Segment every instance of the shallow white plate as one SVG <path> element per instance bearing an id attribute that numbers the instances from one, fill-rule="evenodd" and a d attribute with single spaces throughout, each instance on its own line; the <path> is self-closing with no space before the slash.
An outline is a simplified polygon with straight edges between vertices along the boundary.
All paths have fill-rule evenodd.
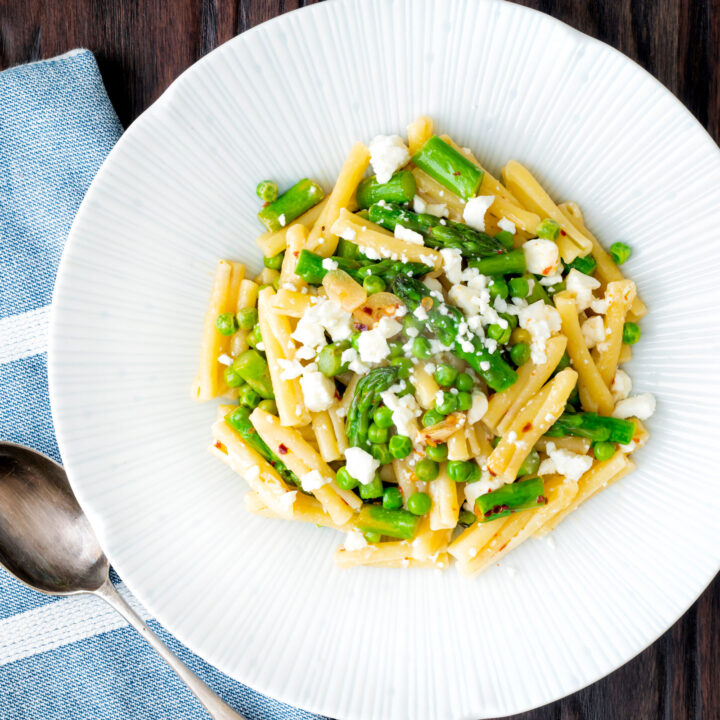
<path id="1" fill-rule="evenodd" d="M 717 479 L 719 298 L 720 156 L 712 141 L 684 108 L 650 76 L 619 53 L 541 14 L 507 3 L 470 0 L 367 0 L 322 4 L 274 20 L 227 43 L 185 73 L 126 133 L 100 171 L 78 214 L 62 262 L 54 300 L 50 360 L 51 393 L 59 444 L 74 488 L 97 528 L 111 560 L 140 600 L 189 647 L 233 677 L 284 701 L 332 716 L 381 720 L 489 717 L 536 707 L 593 682 L 640 652 L 676 620 L 714 576 L 720 564 Z M 608 244 L 622 238 L 635 248 L 627 269 L 651 310 L 630 369 L 637 391 L 651 391 L 659 398 L 650 444 L 637 457 L 640 470 L 572 515 L 554 535 L 556 546 L 534 540 L 473 582 L 451 571 L 337 570 L 331 554 L 340 539 L 333 531 L 249 516 L 243 506 L 244 483 L 206 453 L 214 406 L 193 404 L 189 397 L 213 269 L 218 257 L 238 258 L 258 270 L 255 184 L 272 177 L 283 186 L 308 175 L 330 186 L 352 141 L 401 130 L 420 113 L 432 115 L 438 128 L 473 148 L 494 172 L 510 157 L 528 163 L 556 198 L 580 202 L 590 227 Z"/>

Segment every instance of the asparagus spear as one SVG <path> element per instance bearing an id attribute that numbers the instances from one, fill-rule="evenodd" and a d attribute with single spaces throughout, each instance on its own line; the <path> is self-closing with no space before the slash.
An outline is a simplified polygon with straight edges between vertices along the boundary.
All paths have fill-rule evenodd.
<path id="1" fill-rule="evenodd" d="M 360 182 L 356 192 L 356 200 L 360 208 L 367 208 L 380 201 L 395 203 L 408 203 L 412 201 L 416 192 L 416 182 L 413 174 L 408 170 L 396 172 L 387 183 L 379 183 L 375 176 L 368 177 Z"/>
<path id="2" fill-rule="evenodd" d="M 590 255 L 583 257 L 578 257 L 566 265 L 567 269 L 575 269 L 587 275 L 593 275 L 597 266 L 597 261 Z"/>
<path id="3" fill-rule="evenodd" d="M 258 212 L 258 217 L 267 230 L 273 232 L 280 230 L 323 199 L 324 193 L 321 187 L 316 183 L 306 178 L 300 181 Z"/>
<path id="4" fill-rule="evenodd" d="M 398 377 L 398 368 L 394 366 L 374 368 L 357 383 L 346 419 L 346 435 L 351 446 L 360 447 L 369 451 L 368 430 L 373 413 L 381 403 L 380 394 L 394 384 Z"/>
<path id="5" fill-rule="evenodd" d="M 235 359 L 232 365 L 233 369 L 245 380 L 250 387 L 262 397 L 266 399 L 274 399 L 274 394 L 268 366 L 266 359 L 255 349 L 249 349 L 244 352 Z"/>
<path id="6" fill-rule="evenodd" d="M 400 509 L 396 510 L 387 509 L 378 505 L 366 504 L 360 511 L 355 525 L 364 532 L 374 532 L 386 536 L 407 540 L 411 540 L 415 535 L 421 518 L 405 510 Z"/>
<path id="7" fill-rule="evenodd" d="M 431 136 L 412 158 L 414 164 L 440 183 L 465 200 L 475 196 L 484 176 L 484 171 L 443 140 L 436 136 Z"/>
<path id="8" fill-rule="evenodd" d="M 536 477 L 505 485 L 493 491 L 480 496 L 476 499 L 475 507 L 479 514 L 479 522 L 485 522 L 510 515 L 515 512 L 536 507 L 547 503 L 544 488 L 544 484 L 541 478 Z"/>
<path id="9" fill-rule="evenodd" d="M 590 412 L 571 413 L 565 412 L 545 434 L 552 437 L 560 437 L 571 435 L 587 438 L 595 442 L 611 442 L 625 445 L 632 441 L 635 431 L 635 421 L 626 420 L 603 416 Z"/>
<path id="10" fill-rule="evenodd" d="M 422 303 L 426 307 L 429 324 L 442 343 L 452 347 L 454 354 L 468 363 L 487 383 L 495 391 L 500 392 L 510 387 L 517 379 L 517 375 L 508 363 L 498 354 L 491 354 L 479 338 L 470 332 L 466 338 L 458 338 L 460 324 L 464 322 L 461 310 L 431 296 L 427 287 L 418 280 L 404 276 L 398 275 L 393 284 L 393 292 L 405 303 L 409 311 L 413 311 Z M 472 347 L 468 348 L 468 342 Z"/>
<path id="11" fill-rule="evenodd" d="M 468 263 L 469 266 L 477 269 L 481 274 L 488 275 L 494 275 L 523 274 L 526 270 L 525 256 L 522 250 L 514 250 L 501 254 L 497 254 L 479 259 L 471 259 Z"/>
<path id="12" fill-rule="evenodd" d="M 290 483 L 300 486 L 302 485 L 296 475 L 291 471 L 287 467 L 271 450 L 258 434 L 249 419 L 250 411 L 247 407 L 239 407 L 225 415 L 225 422 L 231 427 L 255 450 L 273 466 L 283 479 Z"/>

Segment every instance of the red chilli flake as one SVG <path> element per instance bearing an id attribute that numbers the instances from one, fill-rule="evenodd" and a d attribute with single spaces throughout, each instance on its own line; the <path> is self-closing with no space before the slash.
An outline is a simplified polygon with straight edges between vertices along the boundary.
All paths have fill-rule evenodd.
<path id="1" fill-rule="evenodd" d="M 281 443 L 278 448 L 279 453 L 283 455 L 287 454 L 288 450 L 287 446 L 285 444 Z"/>
<path id="2" fill-rule="evenodd" d="M 363 312 L 370 315 L 372 314 L 372 310 L 370 307 L 366 306 L 362 308 L 362 310 Z"/>
<path id="3" fill-rule="evenodd" d="M 562 236 L 566 236 L 567 234 L 565 230 L 561 229 L 560 232 L 560 233 Z"/>
<path id="4" fill-rule="evenodd" d="M 215 443 L 215 447 L 218 449 L 222 449 L 222 444 L 220 441 L 216 441 Z"/>
<path id="5" fill-rule="evenodd" d="M 505 504 L 495 506 L 489 510 L 484 513 L 484 518 L 488 518 L 501 513 L 509 511 L 509 506 Z"/>
<path id="6" fill-rule="evenodd" d="M 355 330 L 362 331 L 368 330 L 368 326 L 366 324 L 362 323 L 354 323 Z"/>
<path id="7" fill-rule="evenodd" d="M 299 251 L 293 251 L 293 255 L 294 257 L 298 257 L 299 255 Z"/>
<path id="8" fill-rule="evenodd" d="M 452 174 L 455 176 L 459 176 L 461 174 L 460 171 L 456 171 Z"/>
<path id="9" fill-rule="evenodd" d="M 526 433 L 530 431 L 532 428 L 532 424 L 533 423 L 529 422 L 525 424 L 522 429 L 522 432 Z"/>
<path id="10" fill-rule="evenodd" d="M 552 272 L 553 266 L 549 266 L 543 270 L 541 274 L 544 276 L 548 276 Z"/>
<path id="11" fill-rule="evenodd" d="M 538 495 L 536 501 L 537 499 L 537 504 L 540 505 L 547 504 L 547 498 L 542 495 Z"/>

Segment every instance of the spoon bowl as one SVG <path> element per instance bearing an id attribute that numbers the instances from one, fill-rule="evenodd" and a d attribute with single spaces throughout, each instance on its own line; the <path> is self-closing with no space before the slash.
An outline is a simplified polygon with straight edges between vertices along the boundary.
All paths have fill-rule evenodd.
<path id="1" fill-rule="evenodd" d="M 74 496 L 64 469 L 51 459 L 31 449 L 12 443 L 0 442 L 0 565 L 19 580 L 35 590 L 54 595 L 68 595 L 80 593 L 91 593 L 102 597 L 134 626 L 187 685 L 215 720 L 245 720 L 223 701 L 167 648 L 117 592 L 109 579 L 109 563 L 88 520 Z"/>

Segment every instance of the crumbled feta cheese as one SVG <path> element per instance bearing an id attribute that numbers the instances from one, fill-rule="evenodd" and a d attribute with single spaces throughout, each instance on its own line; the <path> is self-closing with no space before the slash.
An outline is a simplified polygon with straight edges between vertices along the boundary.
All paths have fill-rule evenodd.
<path id="1" fill-rule="evenodd" d="M 278 220 L 281 226 L 281 227 L 285 227 L 286 223 L 286 218 L 285 214 L 280 214 L 282 215 L 278 216 Z"/>
<path id="2" fill-rule="evenodd" d="M 361 375 L 367 374 L 369 367 L 365 365 L 360 361 L 358 353 L 355 349 L 351 347 L 342 352 L 341 359 L 342 364 L 349 363 L 349 370 Z"/>
<path id="3" fill-rule="evenodd" d="M 624 419 L 634 417 L 644 420 L 652 416 L 656 408 L 656 398 L 650 393 L 644 393 L 621 400 L 617 403 L 611 417 Z"/>
<path id="4" fill-rule="evenodd" d="M 347 551 L 353 551 L 362 549 L 368 546 L 368 544 L 362 532 L 356 529 L 354 529 L 347 532 L 343 547 Z"/>
<path id="5" fill-rule="evenodd" d="M 227 366 L 231 365 L 233 362 L 233 358 L 228 355 L 229 354 L 223 353 L 217 359 L 220 364 Z"/>
<path id="6" fill-rule="evenodd" d="M 263 342 L 261 341 L 256 344 L 256 349 L 261 352 L 264 352 L 265 350 L 265 346 Z"/>
<path id="7" fill-rule="evenodd" d="M 327 299 L 322 299 L 316 304 L 311 306 L 299 320 L 296 328 L 291 337 L 304 345 L 311 347 L 317 347 L 325 344 L 324 330 L 328 332 L 334 341 L 348 339 L 352 333 L 352 315 L 344 310 L 337 304 Z"/>
<path id="8" fill-rule="evenodd" d="M 554 307 L 550 306 L 540 300 L 525 308 L 521 309 L 518 316 L 520 326 L 531 333 L 531 359 L 534 364 L 543 364 L 547 358 L 545 350 L 546 342 L 554 332 L 559 332 L 561 328 L 561 321 L 559 313 Z"/>
<path id="9" fill-rule="evenodd" d="M 446 203 L 427 203 L 425 212 L 440 218 L 446 218 L 449 214 Z M 441 221 L 441 224 L 445 224 L 445 223 Z"/>
<path id="10" fill-rule="evenodd" d="M 606 314 L 608 307 L 608 300 L 604 299 L 593 300 L 590 306 L 593 311 L 598 314 Z"/>
<path id="11" fill-rule="evenodd" d="M 419 331 L 415 328 L 410 326 L 410 327 L 406 328 L 405 333 L 409 338 L 414 338 L 418 336 L 419 335 Z"/>
<path id="12" fill-rule="evenodd" d="M 322 267 L 329 271 L 336 270 L 338 267 L 338 263 L 334 260 L 330 258 L 324 258 L 322 261 Z"/>
<path id="13" fill-rule="evenodd" d="M 501 231 L 502 230 L 514 234 L 516 233 L 516 228 L 515 223 L 504 217 L 499 220 L 497 224 Z"/>
<path id="14" fill-rule="evenodd" d="M 566 280 L 566 288 L 575 298 L 578 311 L 581 312 L 589 308 L 595 299 L 593 295 L 593 291 L 600 287 L 600 282 L 593 277 L 580 272 L 573 268 L 568 274 Z"/>
<path id="15" fill-rule="evenodd" d="M 392 411 L 392 416 L 393 422 L 397 429 L 398 434 L 412 437 L 414 433 L 414 421 L 422 412 L 416 401 L 414 395 L 410 394 L 399 397 L 393 392 L 393 388 L 381 393 L 380 396 L 384 405 Z"/>
<path id="16" fill-rule="evenodd" d="M 301 359 L 308 360 L 316 358 L 317 351 L 313 346 L 302 345 L 297 351 L 295 355 L 295 359 Z"/>
<path id="17" fill-rule="evenodd" d="M 300 384 L 302 389 L 305 405 L 308 410 L 315 412 L 326 410 L 334 403 L 336 388 L 333 380 L 327 377 L 317 370 L 308 372 L 306 371 L 300 379 Z"/>
<path id="18" fill-rule="evenodd" d="M 361 359 L 363 363 L 375 363 L 380 362 L 388 356 L 390 349 L 385 336 L 379 327 L 373 329 L 361 332 L 358 339 L 358 347 Z"/>
<path id="19" fill-rule="evenodd" d="M 280 358 L 276 361 L 281 369 L 280 378 L 282 380 L 291 380 L 300 377 L 304 371 L 303 365 L 295 359 L 292 360 Z"/>
<path id="20" fill-rule="evenodd" d="M 419 258 L 421 263 L 431 267 L 433 267 L 435 263 L 435 259 L 433 256 L 429 255 L 421 254 Z"/>
<path id="21" fill-rule="evenodd" d="M 386 338 L 391 338 L 397 334 L 402 329 L 402 325 L 392 318 L 388 316 L 381 318 L 375 328 Z"/>
<path id="22" fill-rule="evenodd" d="M 471 407 L 467 412 L 467 417 L 468 423 L 473 424 L 481 420 L 484 416 L 488 409 L 488 400 L 485 394 L 480 391 L 474 391 L 472 394 L 472 403 Z"/>
<path id="23" fill-rule="evenodd" d="M 295 501 L 297 496 L 297 491 L 285 491 L 278 497 L 277 501 L 280 506 L 281 510 L 289 514 L 292 510 Z"/>
<path id="24" fill-rule="evenodd" d="M 378 135 L 371 140 L 369 147 L 371 157 L 370 161 L 378 183 L 385 183 L 389 181 L 395 171 L 407 164 L 410 160 L 409 150 L 399 135 Z"/>
<path id="25" fill-rule="evenodd" d="M 462 254 L 458 249 L 452 248 L 442 248 L 440 252 L 443 262 L 443 269 L 447 278 L 453 285 L 460 284 L 462 280 Z"/>
<path id="26" fill-rule="evenodd" d="M 421 234 L 398 223 L 395 227 L 394 232 L 395 237 L 406 242 L 418 245 L 425 245 Z"/>
<path id="27" fill-rule="evenodd" d="M 605 329 L 603 320 L 601 316 L 594 316 L 582 322 L 581 330 L 586 345 L 588 349 L 592 348 L 599 343 L 603 342 L 605 338 Z"/>
<path id="28" fill-rule="evenodd" d="M 414 212 L 421 214 L 425 213 L 427 208 L 427 204 L 425 200 L 420 196 L 416 194 L 413 199 L 413 208 Z"/>
<path id="29" fill-rule="evenodd" d="M 549 287 L 555 285 L 563 281 L 562 275 L 559 273 L 557 273 L 546 277 L 542 277 L 539 281 L 541 285 Z"/>
<path id="30" fill-rule="evenodd" d="M 413 312 L 414 317 L 420 320 L 427 320 L 428 316 L 427 312 L 425 308 L 421 303 L 415 309 Z"/>
<path id="31" fill-rule="evenodd" d="M 556 274 L 559 268 L 560 256 L 558 247 L 555 242 L 545 239 L 534 239 L 526 241 L 522 247 L 525 258 L 527 271 L 533 274 L 547 276 Z"/>
<path id="32" fill-rule="evenodd" d="M 346 228 L 341 232 L 340 237 L 346 240 L 351 241 L 355 240 L 357 234 L 355 230 L 351 228 Z"/>
<path id="33" fill-rule="evenodd" d="M 380 462 L 367 452 L 361 448 L 357 447 L 350 447 L 345 451 L 346 467 L 349 474 L 361 484 L 366 485 L 370 483 L 374 478 L 376 472 L 380 465 Z"/>
<path id="34" fill-rule="evenodd" d="M 481 231 L 485 231 L 485 214 L 495 200 L 495 195 L 477 196 L 468 200 L 463 210 L 463 219 L 467 225 L 477 230 Z"/>
<path id="35" fill-rule="evenodd" d="M 329 483 L 329 478 L 323 477 L 318 470 L 313 470 L 300 476 L 300 479 L 303 490 L 307 492 L 312 492 Z"/>
<path id="36" fill-rule="evenodd" d="M 557 472 L 568 480 L 575 482 L 592 467 L 592 457 L 571 452 L 567 450 L 557 448 L 554 443 L 548 442 L 546 446 L 546 451 L 549 457 L 541 463 L 538 472 L 541 475 Z"/>
<path id="37" fill-rule="evenodd" d="M 616 403 L 627 398 L 632 390 L 632 381 L 629 375 L 621 369 L 617 369 L 615 373 L 610 388 L 613 398 Z"/>

